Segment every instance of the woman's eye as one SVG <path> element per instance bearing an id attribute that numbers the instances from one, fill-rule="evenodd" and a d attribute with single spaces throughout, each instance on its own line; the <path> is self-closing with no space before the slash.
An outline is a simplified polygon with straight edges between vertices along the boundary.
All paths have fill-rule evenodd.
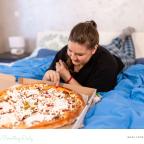
<path id="1" fill-rule="evenodd" d="M 69 52 L 73 52 L 69 49 L 68 50 Z"/>
<path id="2" fill-rule="evenodd" d="M 77 54 L 77 56 L 83 56 L 83 54 Z"/>
<path id="3" fill-rule="evenodd" d="M 79 56 L 83 56 L 85 54 L 81 53 L 78 53 L 75 55 Z"/>

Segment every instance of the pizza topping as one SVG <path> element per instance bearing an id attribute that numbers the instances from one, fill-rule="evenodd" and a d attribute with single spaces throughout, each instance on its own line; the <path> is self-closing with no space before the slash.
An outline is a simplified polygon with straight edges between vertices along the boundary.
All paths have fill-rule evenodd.
<path id="1" fill-rule="evenodd" d="M 26 101 L 24 103 L 24 108 L 25 110 L 29 108 L 30 108 L 30 104 Z"/>
<path id="2" fill-rule="evenodd" d="M 39 95 L 40 94 L 38 90 L 39 89 L 32 89 L 30 90 L 30 89 L 23 92 L 25 92 L 27 97 L 33 95 Z"/>
<path id="3" fill-rule="evenodd" d="M 24 122 L 27 124 L 25 125 L 32 126 L 33 123 L 34 125 L 34 123 L 39 121 L 40 122 L 47 120 L 52 120 L 53 117 L 54 119 L 54 115 L 49 115 L 51 114 L 47 115 L 41 114 L 39 113 L 35 113 L 37 114 L 34 114 L 31 116 L 25 119 Z"/>
<path id="4" fill-rule="evenodd" d="M 0 105 L 0 114 L 8 113 L 12 111 L 13 109 L 13 107 L 7 102 L 1 102 Z"/>
<path id="5" fill-rule="evenodd" d="M 6 124 L 12 125 L 16 125 L 16 124 L 20 123 L 17 118 L 15 114 L 13 113 L 6 113 L 8 114 L 0 115 L 0 126 L 2 126 L 2 127 Z"/>

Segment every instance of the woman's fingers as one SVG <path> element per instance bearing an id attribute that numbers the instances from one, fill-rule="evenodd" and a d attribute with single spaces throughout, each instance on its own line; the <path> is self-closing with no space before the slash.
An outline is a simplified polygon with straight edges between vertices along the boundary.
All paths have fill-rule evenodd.
<path id="1" fill-rule="evenodd" d="M 58 62 L 56 62 L 56 71 L 59 72 L 61 68 L 60 63 Z"/>
<path id="2" fill-rule="evenodd" d="M 56 64 L 56 71 L 60 72 L 61 71 L 65 70 L 66 68 L 66 64 L 61 60 L 59 60 Z"/>
<path id="3" fill-rule="evenodd" d="M 50 77 L 52 82 L 54 82 L 55 85 L 58 86 L 60 82 L 60 76 L 58 72 L 54 71 L 53 74 L 52 72 Z"/>
<path id="4" fill-rule="evenodd" d="M 50 81 L 51 81 L 55 83 L 59 82 L 60 79 L 59 76 L 58 72 L 54 71 L 53 70 L 50 74 Z"/>
<path id="5" fill-rule="evenodd" d="M 58 72 L 56 72 L 56 75 L 54 83 L 57 85 L 55 86 L 58 86 L 60 82 L 60 76 Z"/>
<path id="6" fill-rule="evenodd" d="M 55 72 L 53 76 L 53 82 L 55 83 L 59 82 L 60 78 L 59 73 L 57 72 Z"/>
<path id="7" fill-rule="evenodd" d="M 49 71 L 47 71 L 43 77 L 43 79 L 41 80 L 49 81 L 50 79 Z"/>
<path id="8" fill-rule="evenodd" d="M 65 65 L 62 63 L 65 63 L 61 60 L 59 60 L 60 67 L 61 66 Z"/>
<path id="9" fill-rule="evenodd" d="M 60 76 L 59 73 L 53 70 L 48 70 L 50 71 L 47 71 L 43 78 L 43 80 L 54 82 L 55 84 L 59 84 L 60 80 Z"/>
<path id="10" fill-rule="evenodd" d="M 66 64 L 64 64 L 66 63 L 61 60 L 59 60 L 60 67 L 61 65 L 62 67 L 67 68 Z"/>

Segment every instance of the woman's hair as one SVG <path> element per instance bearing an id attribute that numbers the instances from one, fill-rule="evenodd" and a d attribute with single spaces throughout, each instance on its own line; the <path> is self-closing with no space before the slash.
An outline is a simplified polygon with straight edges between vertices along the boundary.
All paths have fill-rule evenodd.
<path id="1" fill-rule="evenodd" d="M 87 47 L 88 48 L 93 49 L 91 48 L 95 48 L 95 46 L 99 44 L 99 35 L 97 30 L 97 26 L 95 22 L 92 20 L 90 21 L 88 21 L 79 23 L 73 27 L 73 28 L 70 33 L 69 40 L 73 42 L 77 42 L 77 43 L 86 45 Z"/>

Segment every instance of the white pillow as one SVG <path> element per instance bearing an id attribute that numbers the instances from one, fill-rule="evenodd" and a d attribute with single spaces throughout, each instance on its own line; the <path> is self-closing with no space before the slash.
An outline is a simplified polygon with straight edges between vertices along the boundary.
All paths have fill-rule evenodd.
<path id="1" fill-rule="evenodd" d="M 33 57 L 37 56 L 39 50 L 43 48 L 47 49 L 52 50 L 58 51 L 59 50 L 67 44 L 68 40 L 68 36 L 69 36 L 68 32 L 58 31 L 48 31 L 46 32 L 39 32 L 37 35 L 37 41 L 36 45 L 37 45 L 35 50 L 32 52 L 31 57 Z"/>

